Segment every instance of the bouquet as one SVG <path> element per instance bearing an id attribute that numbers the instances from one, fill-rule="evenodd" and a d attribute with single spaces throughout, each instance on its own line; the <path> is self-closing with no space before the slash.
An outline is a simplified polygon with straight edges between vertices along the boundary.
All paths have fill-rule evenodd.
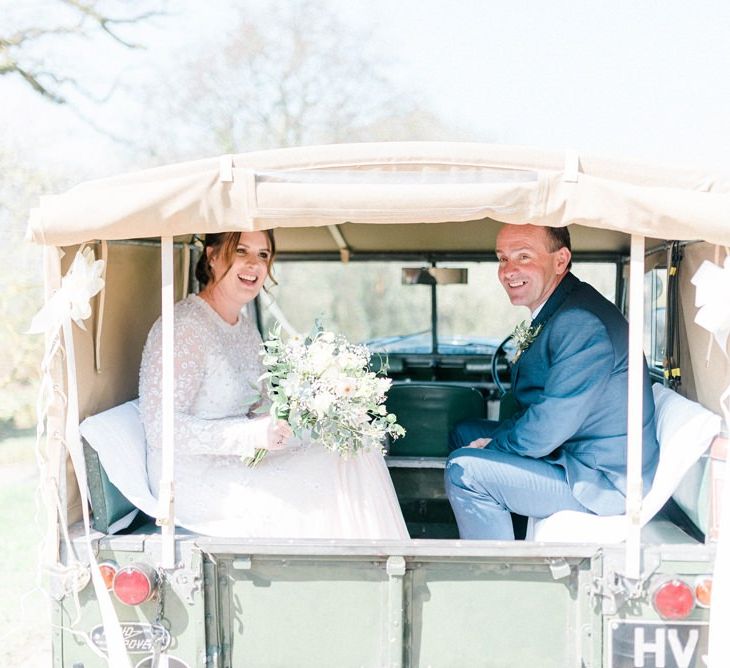
<path id="1" fill-rule="evenodd" d="M 382 449 L 386 435 L 397 439 L 405 434 L 404 428 L 397 424 L 395 415 L 387 412 L 384 401 L 392 380 L 378 375 L 370 369 L 370 353 L 366 346 L 350 344 L 343 335 L 325 331 L 319 322 L 307 338 L 294 337 L 285 342 L 281 339 L 281 329 L 278 325 L 263 344 L 262 355 L 266 371 L 262 377 L 272 403 L 271 412 L 272 418 L 286 420 L 297 437 L 310 436 L 325 447 L 345 457 L 371 447 Z M 266 449 L 259 449 L 249 463 L 257 464 L 266 454 Z"/>

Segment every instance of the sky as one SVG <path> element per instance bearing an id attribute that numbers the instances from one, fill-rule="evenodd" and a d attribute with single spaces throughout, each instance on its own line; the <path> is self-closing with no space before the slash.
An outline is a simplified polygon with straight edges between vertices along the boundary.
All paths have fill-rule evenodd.
<path id="1" fill-rule="evenodd" d="M 456 2 L 370 0 L 352 3 L 360 17 L 372 16 L 377 26 L 397 48 L 405 77 L 416 78 L 440 113 L 486 139 L 502 143 L 561 148 L 647 160 L 723 167 L 730 151 L 730 2 L 555 0 L 513 0 L 506 2 L 463 0 Z"/>
<path id="2" fill-rule="evenodd" d="M 698 166 L 728 173 L 727 157 L 730 151 L 730 4 L 725 1 L 587 0 L 450 0 L 342 0 L 329 4 L 345 23 L 369 33 L 368 46 L 386 65 L 394 86 L 417 95 L 448 124 L 460 129 L 465 139 L 560 149 L 642 161 Z M 0 140 L 32 159 L 57 169 L 68 163 L 83 173 L 112 173 L 126 167 L 130 159 L 70 112 L 40 102 L 18 82 L 0 78 Z M 192 49 L 202 40 L 214 40 L 230 28 L 229 1 L 178 0 L 174 4 L 176 15 L 163 24 L 150 26 L 146 37 L 150 47 L 144 54 L 132 54 L 106 47 L 96 66 L 111 77 L 115 69 L 130 80 L 145 77 L 145 59 L 164 61 L 181 43 Z M 104 123 L 125 110 L 107 104 L 96 120 Z M 23 6 L 32 9 L 49 0 L 26 0 Z M 14 3 L 0 0 L 0 11 Z"/>

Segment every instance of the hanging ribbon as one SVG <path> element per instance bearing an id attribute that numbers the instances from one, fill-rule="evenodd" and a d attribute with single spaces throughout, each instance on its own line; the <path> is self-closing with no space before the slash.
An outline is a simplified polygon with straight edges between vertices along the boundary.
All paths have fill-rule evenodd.
<path id="1" fill-rule="evenodd" d="M 95 354 L 95 369 L 98 374 L 101 370 L 101 357 L 102 331 L 105 308 L 105 300 L 106 290 L 103 286 L 99 293 L 99 299 L 96 323 L 95 342 L 94 352 Z M 106 273 L 108 265 L 108 242 L 102 239 L 101 244 L 101 258 L 102 266 L 100 277 L 104 287 L 106 283 Z"/>
<path id="2" fill-rule="evenodd" d="M 72 322 L 85 330 L 84 322 L 91 314 L 91 299 L 105 286 L 102 277 L 105 264 L 103 260 L 96 260 L 92 249 L 83 247 L 77 253 L 69 270 L 62 280 L 60 288 L 54 293 L 32 320 L 29 333 L 46 333 L 48 342 L 42 366 L 46 370 L 50 370 L 53 358 L 60 352 L 64 353 L 67 385 L 65 420 L 63 442 L 70 457 L 79 486 L 90 575 L 100 609 L 107 645 L 107 659 L 111 668 L 131 668 L 118 618 L 98 565 L 90 534 L 90 521 L 88 504 L 86 471 L 79 429 L 78 395 Z M 60 508 L 58 516 L 69 547 L 71 546 L 62 513 Z M 48 388 L 43 382 L 41 391 L 44 395 Z M 69 558 L 74 552 L 69 549 Z M 73 567 L 82 566 L 77 562 Z"/>

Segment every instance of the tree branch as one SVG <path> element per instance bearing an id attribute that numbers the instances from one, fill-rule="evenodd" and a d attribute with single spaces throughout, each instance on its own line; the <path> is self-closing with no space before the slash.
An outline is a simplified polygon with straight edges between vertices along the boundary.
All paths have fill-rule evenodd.
<path id="1" fill-rule="evenodd" d="M 88 37 L 93 30 L 100 31 L 111 39 L 126 48 L 133 49 L 145 48 L 142 44 L 136 43 L 122 37 L 115 29 L 120 26 L 141 23 L 153 17 L 167 15 L 164 11 L 151 10 L 120 17 L 109 16 L 98 8 L 103 4 L 98 0 L 57 0 L 57 2 L 69 8 L 76 17 L 66 17 L 66 24 L 47 27 L 29 27 L 18 30 L 9 35 L 0 35 L 0 75 L 17 74 L 29 85 L 34 92 L 57 104 L 65 104 L 69 101 L 61 91 L 64 85 L 71 85 L 82 95 L 88 99 L 95 100 L 93 96 L 81 86 L 76 78 L 60 76 L 52 71 L 44 71 L 42 62 L 34 62 L 33 58 L 28 56 L 38 41 L 47 37 L 69 35 Z"/>
<path id="2" fill-rule="evenodd" d="M 91 19 L 104 32 L 114 40 L 127 48 L 134 49 L 145 49 L 144 45 L 126 40 L 113 31 L 113 26 L 139 23 L 151 18 L 165 15 L 165 12 L 155 11 L 147 11 L 128 17 L 124 17 L 114 18 L 103 14 L 98 11 L 96 1 L 89 3 L 78 0 L 59 0 L 63 3 L 79 12 L 82 16 Z"/>
<path id="3" fill-rule="evenodd" d="M 17 64 L 13 68 L 8 71 L 0 70 L 0 74 L 6 74 L 13 71 L 20 75 L 32 88 L 34 90 L 42 96 L 57 104 L 64 104 L 68 101 L 64 97 L 45 86 L 39 81 L 38 77 L 44 73 L 30 73 Z"/>

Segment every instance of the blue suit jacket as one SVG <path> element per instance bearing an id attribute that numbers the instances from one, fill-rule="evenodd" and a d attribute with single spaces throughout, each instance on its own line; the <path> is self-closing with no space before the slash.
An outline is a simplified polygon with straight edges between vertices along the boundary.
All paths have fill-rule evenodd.
<path id="1" fill-rule="evenodd" d="M 599 514 L 619 514 L 625 511 L 627 449 L 628 323 L 618 309 L 591 286 L 569 273 L 560 283 L 536 317 L 533 326 L 543 325 L 536 338 L 512 367 L 512 391 L 519 405 L 517 414 L 497 426 L 490 446 L 528 457 L 544 458 L 563 467 L 574 496 L 587 508 Z M 644 361 L 643 429 L 643 475 L 644 495 L 650 488 L 658 461 L 659 451 L 655 430 L 654 405 L 647 367 Z"/>

